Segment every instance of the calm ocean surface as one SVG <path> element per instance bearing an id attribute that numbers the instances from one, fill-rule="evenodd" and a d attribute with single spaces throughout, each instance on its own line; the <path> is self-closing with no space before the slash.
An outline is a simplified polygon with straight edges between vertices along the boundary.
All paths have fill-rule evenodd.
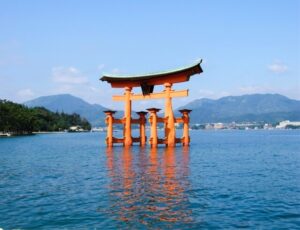
<path id="1" fill-rule="evenodd" d="M 147 228 L 162 229 L 216 229 L 220 228 L 285 229 L 300 229 L 300 130 L 272 131 L 192 131 L 191 136 L 192 143 L 189 149 L 178 147 L 171 149 L 159 148 L 153 151 L 148 147 L 144 149 L 134 145 L 131 149 L 116 147 L 109 150 L 104 145 L 105 133 L 45 134 L 24 137 L 0 138 L 0 228 L 7 229 L 17 228 L 22 229 L 81 229 L 85 228 L 112 229 L 143 229 Z"/>

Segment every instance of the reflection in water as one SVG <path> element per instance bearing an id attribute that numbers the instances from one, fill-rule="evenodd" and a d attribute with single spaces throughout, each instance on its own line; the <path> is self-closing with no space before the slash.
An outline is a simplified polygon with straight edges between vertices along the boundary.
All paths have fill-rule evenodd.
<path id="1" fill-rule="evenodd" d="M 109 191 L 110 200 L 106 212 L 112 217 L 127 225 L 128 227 L 133 226 L 147 227 L 174 226 L 178 223 L 192 223 L 192 214 L 188 207 L 189 204 L 186 192 L 189 186 L 189 151 L 188 147 L 182 148 L 165 148 L 159 149 L 155 148 L 151 149 L 138 147 L 126 148 L 118 148 L 107 148 L 107 163 L 108 175 L 111 181 Z"/>

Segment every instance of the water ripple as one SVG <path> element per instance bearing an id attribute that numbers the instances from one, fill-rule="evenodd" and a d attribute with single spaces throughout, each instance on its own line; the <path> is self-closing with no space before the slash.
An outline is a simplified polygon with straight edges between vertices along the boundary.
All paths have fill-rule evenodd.
<path id="1" fill-rule="evenodd" d="M 129 149 L 121 147 L 106 148 L 101 140 L 104 140 L 104 134 L 100 133 L 39 135 L 26 137 L 0 139 L 0 228 L 9 229 L 17 228 L 24 229 L 83 229 L 95 228 L 104 229 L 204 229 L 219 228 L 232 229 L 236 228 L 283 229 L 300 229 L 300 186 L 299 182 L 300 174 L 300 131 L 255 131 L 251 132 L 229 131 L 212 132 L 192 131 L 192 145 L 188 148 L 164 148 L 152 149 L 135 146 Z"/>

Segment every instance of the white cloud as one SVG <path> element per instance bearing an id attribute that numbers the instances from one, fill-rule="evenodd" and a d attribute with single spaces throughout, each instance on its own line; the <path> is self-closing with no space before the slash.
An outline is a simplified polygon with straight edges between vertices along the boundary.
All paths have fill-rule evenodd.
<path id="1" fill-rule="evenodd" d="M 205 97 L 214 96 L 215 94 L 216 93 L 211 90 L 201 89 L 199 89 L 197 93 L 199 95 L 197 96 Z"/>
<path id="2" fill-rule="evenodd" d="M 30 99 L 35 95 L 33 91 L 31 89 L 27 88 L 28 89 L 22 89 L 17 92 L 17 96 L 23 101 Z"/>
<path id="3" fill-rule="evenodd" d="M 88 81 L 87 77 L 82 74 L 79 70 L 74 67 L 56 67 L 52 68 L 52 78 L 54 82 L 66 84 L 84 84 L 88 82 Z"/>
<path id="4" fill-rule="evenodd" d="M 276 62 L 268 66 L 268 68 L 271 72 L 278 73 L 283 73 L 287 71 L 288 69 L 288 68 L 285 64 L 278 62 Z"/>
<path id="5" fill-rule="evenodd" d="M 105 64 L 101 64 L 97 66 L 98 71 L 99 70 L 103 70 L 105 68 Z"/>
<path id="6" fill-rule="evenodd" d="M 237 93 L 232 93 L 232 95 L 254 94 L 257 93 L 261 94 L 270 93 L 275 93 L 284 95 L 291 98 L 298 99 L 299 101 L 300 97 L 300 92 L 298 84 L 291 87 L 286 85 L 286 86 L 277 87 L 263 86 L 243 86 L 239 88 L 235 91 Z"/>
<path id="7" fill-rule="evenodd" d="M 250 85 L 252 86 L 243 86 L 239 88 L 238 89 L 238 93 L 245 94 L 262 93 L 267 93 L 272 91 L 273 90 L 269 87 L 261 86 L 256 86 Z"/>
<path id="8" fill-rule="evenodd" d="M 72 92 L 74 88 L 74 86 L 70 84 L 64 84 L 60 85 L 57 89 L 57 92 L 60 93 L 72 93 Z"/>
<path id="9" fill-rule="evenodd" d="M 226 91 L 214 91 L 207 89 L 199 89 L 194 96 L 196 98 L 194 99 L 203 98 L 212 98 L 214 99 L 230 95 L 230 93 Z"/>
<path id="10" fill-rule="evenodd" d="M 88 76 L 89 75 L 84 75 L 78 68 L 74 67 L 52 67 L 52 73 L 51 78 L 54 83 L 56 83 L 54 88 L 52 89 L 51 94 L 63 94 L 68 93 L 81 98 L 91 103 L 97 103 L 105 105 L 110 107 L 111 101 L 111 96 L 112 94 L 110 85 L 106 84 L 101 84 L 100 80 L 97 84 L 90 82 Z M 96 75 L 92 76 L 95 77 Z"/>
<path id="11" fill-rule="evenodd" d="M 20 44 L 17 40 L 12 40 L 1 43 L 0 44 L 0 66 L 12 66 L 21 65 L 25 63 L 25 59 L 23 55 L 20 50 L 21 45 Z"/>
<path id="12" fill-rule="evenodd" d="M 112 74 L 120 74 L 120 70 L 117 68 L 115 68 L 112 70 Z"/>
<path id="13" fill-rule="evenodd" d="M 98 92 L 98 89 L 92 86 L 89 87 L 91 91 L 96 92 Z"/>

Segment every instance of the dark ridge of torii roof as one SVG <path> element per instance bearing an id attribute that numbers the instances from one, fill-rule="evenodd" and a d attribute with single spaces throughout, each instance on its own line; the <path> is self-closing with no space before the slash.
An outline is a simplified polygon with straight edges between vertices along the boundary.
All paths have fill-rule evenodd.
<path id="1" fill-rule="evenodd" d="M 159 72 L 146 74 L 136 75 L 121 75 L 105 74 L 99 79 L 102 81 L 106 81 L 111 84 L 116 83 L 125 83 L 129 82 L 136 83 L 146 83 L 146 85 L 148 81 L 154 80 L 160 78 L 176 76 L 181 75 L 185 75 L 186 79 L 179 82 L 186 81 L 188 81 L 190 76 L 195 74 L 199 74 L 203 72 L 203 71 L 200 65 L 202 63 L 202 59 L 196 63 L 192 65 L 172 70 Z"/>

